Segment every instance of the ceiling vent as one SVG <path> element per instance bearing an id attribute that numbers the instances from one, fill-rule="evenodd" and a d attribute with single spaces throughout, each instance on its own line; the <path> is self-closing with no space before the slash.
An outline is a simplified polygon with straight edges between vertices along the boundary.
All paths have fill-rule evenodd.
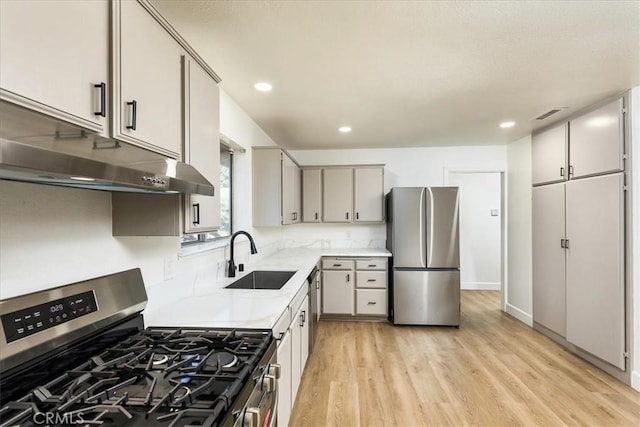
<path id="1" fill-rule="evenodd" d="M 568 107 L 552 107 L 551 109 L 545 112 L 534 118 L 534 120 L 543 120 L 561 111 L 568 109 Z"/>

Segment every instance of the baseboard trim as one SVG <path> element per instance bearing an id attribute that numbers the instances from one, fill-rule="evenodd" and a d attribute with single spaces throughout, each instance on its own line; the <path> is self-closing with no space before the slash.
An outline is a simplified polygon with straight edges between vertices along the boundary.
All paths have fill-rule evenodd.
<path id="1" fill-rule="evenodd" d="M 640 371 L 633 371 L 631 375 L 631 387 L 638 391 L 640 391 Z"/>
<path id="2" fill-rule="evenodd" d="M 513 317 L 531 327 L 533 326 L 533 320 L 531 315 L 508 303 L 506 305 L 506 312 Z"/>
<path id="3" fill-rule="evenodd" d="M 499 282 L 461 282 L 461 290 L 500 290 L 501 287 Z"/>

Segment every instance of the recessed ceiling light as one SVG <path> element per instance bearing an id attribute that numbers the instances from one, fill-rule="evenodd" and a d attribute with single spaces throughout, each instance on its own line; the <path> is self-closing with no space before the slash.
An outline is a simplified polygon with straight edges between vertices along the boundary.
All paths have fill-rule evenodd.
<path id="1" fill-rule="evenodd" d="M 272 85 L 266 82 L 259 82 L 254 85 L 255 89 L 262 92 L 268 92 L 272 90 Z"/>
<path id="2" fill-rule="evenodd" d="M 352 130 L 350 126 L 342 126 L 337 130 L 342 133 L 348 133 Z"/>
<path id="3" fill-rule="evenodd" d="M 506 121 L 508 122 L 504 122 L 499 125 L 502 128 L 509 128 L 514 126 L 515 124 L 515 122 L 511 121 Z"/>
<path id="4" fill-rule="evenodd" d="M 80 181 L 84 181 L 91 182 L 95 181 L 95 179 L 86 177 L 78 176 L 70 176 L 70 179 Z"/>

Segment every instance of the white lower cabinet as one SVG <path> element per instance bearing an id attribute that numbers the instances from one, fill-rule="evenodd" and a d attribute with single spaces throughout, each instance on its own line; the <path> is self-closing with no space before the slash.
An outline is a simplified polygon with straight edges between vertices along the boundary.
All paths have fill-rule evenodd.
<path id="1" fill-rule="evenodd" d="M 385 289 L 356 289 L 356 314 L 363 315 L 387 315 L 387 293 Z"/>
<path id="2" fill-rule="evenodd" d="M 300 305 L 300 298 L 296 297 L 293 301 L 293 306 L 288 308 L 274 329 L 274 335 L 278 340 L 277 361 L 281 368 L 280 377 L 278 381 L 278 417 L 277 422 L 278 426 L 287 426 L 296 397 L 309 352 L 309 299 L 305 292 L 305 296 Z M 295 313 L 290 318 L 289 313 Z"/>
<path id="3" fill-rule="evenodd" d="M 277 361 L 281 368 L 280 375 L 278 382 L 278 405 L 277 422 L 278 426 L 287 426 L 289 421 L 292 407 L 292 394 L 291 390 L 292 378 L 292 361 L 291 357 L 292 351 L 292 345 L 291 332 L 288 328 L 279 343 L 277 353 Z"/>
<path id="4" fill-rule="evenodd" d="M 347 271 L 334 270 L 324 270 L 322 282 L 323 304 L 322 314 L 353 314 L 353 298 L 354 294 L 353 279 L 353 273 L 351 270 Z"/>
<path id="5" fill-rule="evenodd" d="M 376 316 L 386 317 L 388 312 L 387 302 L 388 296 L 387 287 L 387 259 L 383 257 L 368 258 L 324 257 L 322 261 L 322 308 L 321 313 L 325 315 L 356 316 Z"/>

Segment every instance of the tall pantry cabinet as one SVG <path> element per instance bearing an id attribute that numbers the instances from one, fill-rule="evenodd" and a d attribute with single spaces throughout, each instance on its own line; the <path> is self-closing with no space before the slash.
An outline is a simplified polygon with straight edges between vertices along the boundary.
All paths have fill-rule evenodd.
<path id="1" fill-rule="evenodd" d="M 533 312 L 534 328 L 551 335 L 579 353 L 585 352 L 603 368 L 626 371 L 625 282 L 625 119 L 624 98 L 620 97 L 585 114 L 536 134 L 532 137 L 533 183 Z"/>

